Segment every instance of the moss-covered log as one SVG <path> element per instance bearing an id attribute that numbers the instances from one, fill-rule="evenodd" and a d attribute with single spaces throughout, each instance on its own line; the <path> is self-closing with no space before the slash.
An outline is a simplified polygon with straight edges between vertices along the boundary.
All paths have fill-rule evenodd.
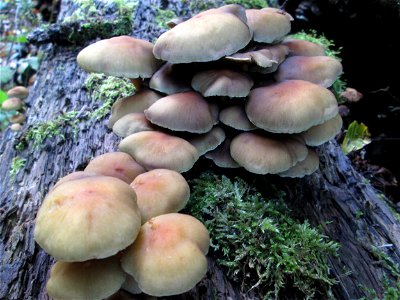
<path id="1" fill-rule="evenodd" d="M 0 194 L 0 272 L 1 278 L 0 299 L 16 300 L 25 299 L 46 299 L 45 284 L 52 259 L 34 243 L 33 234 L 35 216 L 44 196 L 57 179 L 75 170 L 81 170 L 93 156 L 116 150 L 119 138 L 106 128 L 106 119 L 97 120 L 89 114 L 102 103 L 93 101 L 85 85 L 87 74 L 76 65 L 76 55 L 83 46 L 73 39 L 72 33 L 67 35 L 55 26 L 51 35 L 41 39 L 44 56 L 35 84 L 30 90 L 27 113 L 28 119 L 22 133 L 15 134 L 8 130 L 2 133 L 0 144 L 1 161 Z M 383 278 L 387 271 L 380 262 L 376 251 L 383 251 L 395 261 L 400 261 L 400 223 L 377 192 L 352 167 L 349 160 L 342 154 L 338 144 L 329 143 L 318 150 L 322 160 L 320 171 L 306 179 L 286 181 L 290 197 L 289 203 L 298 208 L 297 213 L 299 217 L 310 220 L 316 226 L 321 225 L 326 235 L 342 244 L 339 258 L 330 258 L 333 276 L 340 282 L 333 288 L 337 297 L 343 299 L 354 299 L 367 295 L 366 289 L 376 290 L 379 295 L 383 294 Z M 256 295 L 243 293 L 238 284 L 230 283 L 211 257 L 207 276 L 195 289 L 179 297 L 183 299 L 255 299 Z M 168 8 L 180 14 L 189 13 L 188 7 L 181 4 L 185 1 L 139 1 L 132 11 L 132 36 L 152 41 L 162 30 L 154 21 L 157 8 L 168 3 Z M 80 7 L 71 0 L 62 1 L 58 25 Z M 113 8 L 98 5 L 96 9 L 102 9 L 108 24 L 118 17 L 121 7 Z M 31 137 L 28 133 L 39 124 L 48 124 L 50 121 L 54 126 Z M 91 27 L 90 22 L 83 27 L 87 30 Z M 34 141 L 41 134 L 40 143 Z"/>

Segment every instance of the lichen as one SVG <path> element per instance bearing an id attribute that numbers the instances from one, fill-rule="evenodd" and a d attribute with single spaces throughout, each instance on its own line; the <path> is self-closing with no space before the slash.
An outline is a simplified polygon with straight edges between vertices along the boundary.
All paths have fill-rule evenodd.
<path id="1" fill-rule="evenodd" d="M 11 181 L 14 181 L 16 176 L 19 172 L 19 171 L 25 167 L 26 159 L 17 156 L 12 159 L 12 160 L 10 168 L 9 175 Z"/>
<path id="2" fill-rule="evenodd" d="M 231 180 L 224 176 L 218 176 L 208 173 L 192 181 L 192 194 L 188 206 L 189 212 L 199 219 L 204 222 L 210 233 L 212 248 L 219 264 L 225 268 L 229 277 L 237 281 L 241 281 L 242 285 L 248 289 L 257 287 L 266 298 L 278 298 L 281 291 L 292 281 L 292 288 L 299 290 L 306 299 L 322 294 L 326 296 L 330 295 L 330 287 L 337 281 L 329 276 L 328 256 L 334 256 L 338 254 L 339 245 L 322 234 L 307 222 L 299 222 L 289 215 L 289 210 L 282 199 L 286 196 L 283 192 L 276 191 L 274 196 L 267 199 L 240 179 Z"/>

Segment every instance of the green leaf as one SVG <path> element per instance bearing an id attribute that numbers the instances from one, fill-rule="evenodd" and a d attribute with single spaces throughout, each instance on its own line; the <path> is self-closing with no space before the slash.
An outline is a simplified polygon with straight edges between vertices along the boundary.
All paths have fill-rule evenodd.
<path id="1" fill-rule="evenodd" d="M 0 89 L 0 106 L 8 97 L 8 96 L 6 92 Z"/>
<path id="2" fill-rule="evenodd" d="M 371 142 L 370 135 L 370 134 L 366 125 L 362 123 L 358 123 L 357 121 L 353 121 L 349 126 L 342 144 L 342 149 L 343 151 L 346 155 L 354 151 L 356 151 L 362 149 L 363 147 Z"/>
<path id="3" fill-rule="evenodd" d="M 0 66 L 0 81 L 3 85 L 4 84 L 10 81 L 12 78 L 15 72 L 14 70 L 9 67 L 5 66 Z"/>

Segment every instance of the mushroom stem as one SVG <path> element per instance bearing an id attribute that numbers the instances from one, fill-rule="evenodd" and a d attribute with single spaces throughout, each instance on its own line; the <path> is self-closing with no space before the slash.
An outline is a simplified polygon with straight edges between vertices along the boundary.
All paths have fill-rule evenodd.
<path id="1" fill-rule="evenodd" d="M 140 78 L 132 78 L 130 79 L 132 83 L 135 87 L 136 92 L 140 91 L 142 86 L 143 80 Z"/>

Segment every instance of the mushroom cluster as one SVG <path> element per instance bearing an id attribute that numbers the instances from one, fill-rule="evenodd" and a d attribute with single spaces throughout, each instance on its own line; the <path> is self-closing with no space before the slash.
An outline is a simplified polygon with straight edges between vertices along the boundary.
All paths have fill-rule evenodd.
<path id="1" fill-rule="evenodd" d="M 60 179 L 46 196 L 38 212 L 34 234 L 36 242 L 48 253 L 56 259 L 46 286 L 48 294 L 55 299 L 104 299 L 111 296 L 121 289 L 137 294 L 144 292 L 152 296 L 165 296 L 179 294 L 192 288 L 202 279 L 207 270 L 207 261 L 205 257 L 209 246 L 209 234 L 203 224 L 192 216 L 178 213 L 188 202 L 190 194 L 188 183 L 180 173 L 167 169 L 154 169 L 148 172 L 128 154 L 121 152 L 114 152 L 101 155 L 93 159 L 84 170 L 72 173 Z"/>
<path id="2" fill-rule="evenodd" d="M 319 146 L 334 137 L 341 129 L 342 121 L 339 115 L 336 98 L 329 88 L 342 72 L 342 65 L 338 60 L 327 56 L 322 46 L 306 41 L 285 37 L 290 32 L 292 17 L 284 11 L 275 8 L 245 9 L 239 5 L 233 4 L 202 12 L 187 20 L 178 24 L 172 22 L 171 29 L 160 36 L 154 45 L 148 42 L 125 36 L 102 40 L 87 47 L 80 52 L 77 59 L 80 66 L 87 71 L 131 78 L 137 88 L 137 94 L 118 100 L 113 106 L 109 127 L 120 137 L 124 138 L 119 145 L 120 150 L 129 154 L 147 170 L 166 168 L 181 172 L 189 171 L 202 154 L 220 167 L 229 168 L 243 167 L 250 172 L 258 174 L 277 174 L 282 176 L 299 177 L 310 174 L 318 168 L 319 159 L 312 147 Z"/>
<path id="3" fill-rule="evenodd" d="M 28 97 L 30 91 L 26 87 L 22 86 L 16 86 L 11 89 L 7 91 L 8 99 L 2 103 L 2 107 L 3 111 L 16 112 L 7 119 L 11 123 L 10 128 L 13 131 L 20 131 L 22 128 L 22 124 L 26 121 L 26 117 L 24 113 L 25 111 L 25 106 L 24 99 Z"/>

